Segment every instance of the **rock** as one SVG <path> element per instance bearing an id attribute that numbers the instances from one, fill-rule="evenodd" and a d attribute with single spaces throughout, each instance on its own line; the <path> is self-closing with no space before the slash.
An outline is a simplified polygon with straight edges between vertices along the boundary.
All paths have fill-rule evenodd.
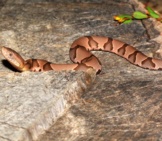
<path id="1" fill-rule="evenodd" d="M 33 73 L 29 72 L 19 73 L 9 73 L 1 74 L 0 81 L 1 90 L 0 91 L 0 108 L 1 106 L 0 115 L 0 129 L 1 133 L 0 134 L 0 140 L 4 139 L 16 141 L 18 140 L 23 141 L 28 141 L 37 139 L 39 134 L 41 134 L 50 127 L 52 123 L 56 121 L 73 103 L 79 99 L 82 94 L 95 79 L 95 75 L 94 71 L 90 70 L 86 73 L 76 72 L 64 72 L 58 73 L 53 71 L 42 73 Z"/>
<path id="2" fill-rule="evenodd" d="M 112 54 L 104 52 L 95 52 L 102 62 L 103 68 L 101 73 L 96 77 L 93 71 L 85 73 L 81 72 L 55 72 L 33 73 L 29 72 L 19 73 L 9 69 L 4 60 L 0 65 L 0 114 L 1 112 L 0 121 L 0 140 L 23 141 L 27 140 L 51 141 L 55 140 L 68 141 L 97 140 L 159 140 L 162 138 L 161 133 L 161 92 L 162 88 L 161 83 L 161 71 L 155 71 L 145 70 L 131 64 L 124 59 Z M 65 0 L 52 2 L 48 2 L 44 0 L 36 1 L 32 0 L 26 1 L 21 0 L 13 1 L 8 0 L 0 3 L 1 14 L 0 17 L 0 46 L 7 46 L 12 48 L 19 52 L 25 59 L 32 58 L 37 58 L 46 59 L 52 62 L 61 63 L 70 63 L 68 52 L 70 46 L 74 40 L 81 36 L 88 35 L 94 35 L 107 36 L 121 40 L 136 47 L 145 53 L 150 56 L 154 56 L 159 47 L 161 28 L 156 28 L 148 25 L 157 25 L 155 20 L 135 21 L 130 24 L 119 24 L 113 21 L 113 16 L 119 14 L 126 13 L 130 14 L 134 11 L 133 6 L 143 10 L 145 9 L 135 0 L 124 0 L 106 1 L 108 0 L 99 1 L 93 0 L 79 1 Z M 0 53 L 0 59 L 3 60 L 3 56 Z"/>

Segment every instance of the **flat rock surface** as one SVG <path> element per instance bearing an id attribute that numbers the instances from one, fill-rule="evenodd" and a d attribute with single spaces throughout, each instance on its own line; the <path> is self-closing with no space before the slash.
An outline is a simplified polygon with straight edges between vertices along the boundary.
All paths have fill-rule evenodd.
<path id="1" fill-rule="evenodd" d="M 103 68 L 101 73 L 95 78 L 94 72 L 91 70 L 86 73 L 76 72 L 56 72 L 34 73 L 29 72 L 21 73 L 16 73 L 9 69 L 6 62 L 2 61 L 0 65 L 0 102 L 1 106 L 0 115 L 0 140 L 5 141 L 9 140 L 14 141 L 21 140 L 58 141 L 79 141 L 88 140 L 113 141 L 118 140 L 122 141 L 131 140 L 148 141 L 155 140 L 162 140 L 161 102 L 162 80 L 161 76 L 162 72 L 156 71 L 145 70 L 131 64 L 124 59 L 112 54 L 104 52 L 95 52 L 102 62 Z M 1 46 L 7 46 L 12 48 L 21 53 L 24 58 L 40 58 L 60 63 L 70 63 L 68 52 L 71 43 L 80 36 L 94 35 L 107 36 L 121 40 L 132 45 L 145 53 L 150 57 L 157 56 L 156 51 L 160 51 L 161 47 L 160 43 L 161 39 L 160 33 L 161 25 L 154 20 L 136 21 L 130 24 L 119 24 L 113 21 L 113 16 L 118 14 L 127 13 L 132 13 L 135 9 L 144 10 L 141 4 L 134 0 L 95 1 L 95 0 L 78 1 L 72 0 L 50 2 L 43 0 L 32 0 L 28 1 L 22 0 L 11 1 L 3 0 L 0 4 L 1 15 L 0 16 L 0 42 Z M 3 57 L 0 53 L 0 59 L 3 60 Z M 45 132 L 46 133 L 38 137 Z"/>
<path id="2" fill-rule="evenodd" d="M 0 80 L 1 84 L 0 99 L 1 108 L 0 113 L 0 139 L 11 140 L 17 141 L 18 140 L 23 141 L 37 139 L 39 135 L 49 128 L 53 122 L 57 120 L 57 118 L 61 116 L 64 112 L 66 110 L 79 98 L 83 91 L 87 89 L 87 88 L 92 82 L 95 77 L 92 72 L 89 74 L 85 74 L 73 72 L 69 73 L 65 72 L 59 73 L 55 73 L 51 71 L 46 73 L 29 73 L 31 72 L 23 73 L 9 73 L 1 74 Z"/>

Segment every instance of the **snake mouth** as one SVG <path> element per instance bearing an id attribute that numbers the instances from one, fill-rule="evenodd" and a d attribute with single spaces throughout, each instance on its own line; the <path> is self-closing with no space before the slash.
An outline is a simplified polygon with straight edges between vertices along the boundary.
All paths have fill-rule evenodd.
<path id="1" fill-rule="evenodd" d="M 1 51 L 2 49 L 2 54 L 9 63 L 17 69 L 21 71 L 23 69 L 24 65 L 24 59 L 15 51 L 10 48 L 6 47 L 2 47 Z"/>

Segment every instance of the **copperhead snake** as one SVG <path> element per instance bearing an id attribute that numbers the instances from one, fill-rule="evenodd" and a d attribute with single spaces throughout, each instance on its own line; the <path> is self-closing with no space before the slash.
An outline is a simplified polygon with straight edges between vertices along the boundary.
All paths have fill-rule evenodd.
<path id="1" fill-rule="evenodd" d="M 32 71 L 37 72 L 53 70 L 55 71 L 68 70 L 80 70 L 84 71 L 88 69 L 88 68 L 92 68 L 96 70 L 96 74 L 99 74 L 101 70 L 101 63 L 97 57 L 90 52 L 91 51 L 102 51 L 114 53 L 124 58 L 129 61 L 129 62 L 142 68 L 154 70 L 161 70 L 162 68 L 162 60 L 149 57 L 144 54 L 133 47 L 121 41 L 113 39 L 108 37 L 94 36 L 85 36 L 77 39 L 73 42 L 69 51 L 70 60 L 74 63 L 70 64 L 56 64 L 40 59 L 31 59 L 25 60 L 15 51 L 10 48 L 4 47 L 2 47 L 2 52 L 3 56 L 7 59 L 10 64 L 19 71 Z"/>

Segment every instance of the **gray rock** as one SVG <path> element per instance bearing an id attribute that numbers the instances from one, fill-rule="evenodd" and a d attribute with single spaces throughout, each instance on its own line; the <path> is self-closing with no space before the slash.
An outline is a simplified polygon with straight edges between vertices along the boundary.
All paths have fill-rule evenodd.
<path id="1" fill-rule="evenodd" d="M 79 72 L 55 72 L 33 73 L 29 72 L 19 73 L 14 72 L 4 65 L 4 60 L 0 65 L 0 134 L 0 140 L 23 141 L 37 140 L 40 134 L 44 134 L 38 139 L 41 141 L 60 141 L 107 140 L 161 140 L 161 92 L 162 88 L 161 83 L 161 72 L 145 70 L 132 65 L 123 59 L 113 54 L 102 52 L 94 52 L 100 59 L 103 65 L 103 69 L 94 82 L 95 76 L 94 72 L 90 69 L 87 73 Z M 160 36 L 160 25 L 156 26 L 148 26 L 157 23 L 156 21 L 147 20 L 143 22 L 139 21 L 135 21 L 130 24 L 117 24 L 112 17 L 117 14 L 130 13 L 134 11 L 133 7 L 144 10 L 141 4 L 134 0 L 97 1 L 93 0 L 73 1 L 53 1 L 21 0 L 11 1 L 7 0 L 0 3 L 0 45 L 11 47 L 20 53 L 25 59 L 32 58 L 38 58 L 50 60 L 51 62 L 64 63 L 70 63 L 68 52 L 70 46 L 74 40 L 81 36 L 88 35 L 94 35 L 108 36 L 119 39 L 136 47 L 145 53 L 150 56 L 154 56 L 157 49 L 161 49 L 159 43 L 161 39 Z M 0 53 L 0 59 L 3 60 L 3 57 Z"/>
<path id="2" fill-rule="evenodd" d="M 1 88 L 0 95 L 1 95 L 0 102 L 1 112 L 0 121 L 0 137 L 7 139 L 16 141 L 19 140 L 26 141 L 34 139 L 37 139 L 38 136 L 50 127 L 52 123 L 56 121 L 80 96 L 94 80 L 96 74 L 89 70 L 89 74 L 85 74 L 80 72 L 76 73 L 75 71 L 70 73 L 66 72 L 57 73 L 52 71 L 51 72 L 39 73 L 23 72 L 25 73 L 6 73 L 0 77 L 0 84 Z"/>

